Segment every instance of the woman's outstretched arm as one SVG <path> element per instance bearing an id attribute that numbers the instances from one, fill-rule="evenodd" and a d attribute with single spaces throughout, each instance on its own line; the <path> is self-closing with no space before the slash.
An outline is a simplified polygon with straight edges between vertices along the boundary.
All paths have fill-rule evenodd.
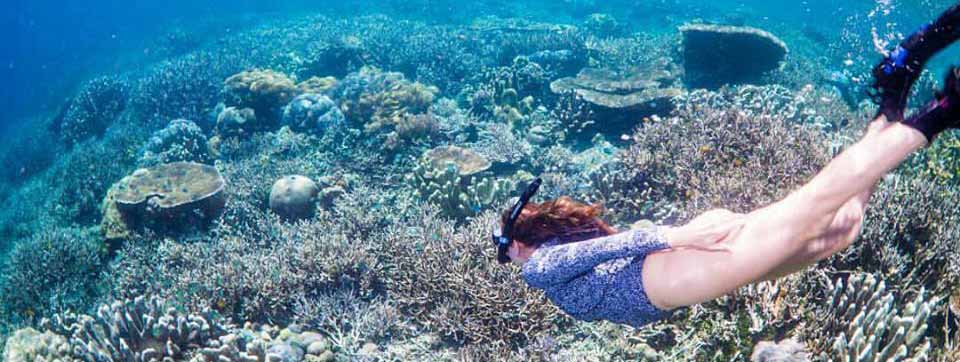
<path id="1" fill-rule="evenodd" d="M 838 212 L 851 210 L 851 202 L 859 208 L 863 204 L 857 198 L 868 198 L 870 190 L 880 178 L 898 165 L 912 153 L 925 145 L 927 141 L 923 134 L 900 123 L 892 123 L 875 132 L 869 133 L 834 159 L 809 182 L 782 200 L 745 215 L 743 220 L 722 242 L 729 246 L 731 252 L 714 252 L 694 249 L 665 251 L 648 256 L 644 264 L 643 281 L 648 295 L 654 304 L 665 309 L 701 303 L 729 293 L 738 288 L 773 274 L 808 254 L 812 241 L 821 240 L 835 232 Z"/>

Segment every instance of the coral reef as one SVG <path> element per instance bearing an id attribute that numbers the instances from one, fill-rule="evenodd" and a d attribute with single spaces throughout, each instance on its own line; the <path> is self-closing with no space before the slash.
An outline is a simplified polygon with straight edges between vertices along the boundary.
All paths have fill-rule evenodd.
<path id="1" fill-rule="evenodd" d="M 334 97 L 339 100 L 341 110 L 353 126 L 360 127 L 367 133 L 380 134 L 386 134 L 394 131 L 402 124 L 408 121 L 410 116 L 422 114 L 428 111 L 438 90 L 437 88 L 406 80 L 402 73 L 388 72 L 383 72 L 375 68 L 365 67 L 358 72 L 350 74 L 341 81 L 333 91 Z"/>
<path id="2" fill-rule="evenodd" d="M 536 175 L 545 179 L 538 201 L 565 195 L 606 206 L 605 220 L 618 229 L 683 222 L 717 206 L 745 212 L 776 199 L 805 180 L 852 139 L 872 110 L 861 102 L 874 42 L 842 31 L 817 39 L 817 32 L 702 3 L 696 7 L 661 1 L 634 3 L 572 0 L 529 14 L 527 2 L 389 1 L 360 11 L 401 11 L 406 15 L 340 16 L 351 4 L 325 3 L 335 15 L 264 16 L 216 24 L 217 33 L 176 28 L 158 42 L 161 47 L 188 35 L 184 45 L 150 49 L 149 65 L 127 56 L 111 76 L 84 83 L 57 113 L 24 120 L 3 153 L 0 253 L 8 260 L 0 276 L 0 336 L 20 358 L 70 361 L 156 360 L 201 362 L 330 361 L 722 361 L 878 358 L 898 336 L 889 323 L 915 318 L 903 331 L 904 359 L 950 361 L 960 355 L 956 316 L 960 297 L 960 197 L 956 189 L 957 146 L 949 133 L 878 185 L 859 241 L 843 252 L 789 277 L 754 284 L 710 302 L 676 310 L 670 321 L 640 328 L 570 320 L 535 291 L 525 288 L 515 265 L 495 265 L 488 234 L 519 183 Z M 211 164 L 219 174 L 217 217 L 157 220 L 149 227 L 129 227 L 117 203 L 125 191 L 111 185 L 139 169 L 184 161 Z M 714 71 L 716 64 L 763 60 L 757 54 L 714 42 L 699 49 L 738 49 L 732 56 L 711 50 L 711 77 L 697 80 L 692 57 L 685 58 L 677 27 L 696 15 L 708 21 L 766 24 L 792 45 L 784 66 L 751 78 L 750 84 L 683 91 L 683 81 L 726 83 L 735 70 Z M 301 217 L 271 208 L 271 185 L 291 174 L 310 178 Z M 142 214 L 151 202 L 157 210 L 180 209 L 177 185 L 149 182 L 170 190 L 129 201 Z M 709 36 L 761 41 L 774 56 L 782 45 L 760 31 L 741 35 L 729 27 L 697 26 L 712 29 Z M 44 331 L 11 333 L 56 315 Z M 863 287 L 864 272 L 890 288 Z M 846 306 L 834 302 L 831 286 L 839 285 Z M 931 89 L 933 76 L 923 75 L 916 88 Z M 703 34 L 688 28 L 686 46 Z M 525 20 L 496 17 L 506 13 L 524 14 Z M 93 303 L 129 299 L 96 309 Z M 570 25 L 531 21 L 557 18 Z M 200 220 L 203 228 L 178 229 Z M 872 20 L 890 20 L 881 10 Z"/>
<path id="3" fill-rule="evenodd" d="M 281 117 L 282 107 L 286 105 L 301 92 L 293 80 L 286 75 L 277 71 L 256 69 L 241 72 L 226 78 L 223 84 L 223 92 L 226 105 L 242 109 L 249 108 L 255 111 L 258 122 L 253 124 L 247 124 L 250 130 L 267 129 L 274 127 L 279 121 Z"/>
<path id="4" fill-rule="evenodd" d="M 871 274 L 856 274 L 848 277 L 845 281 L 840 279 L 827 285 L 831 291 L 829 302 L 823 309 L 819 316 L 815 340 L 816 349 L 822 358 L 831 358 L 842 361 L 855 359 L 873 361 L 902 360 L 920 361 L 929 359 L 931 342 L 925 333 L 928 327 L 928 319 L 940 306 L 940 299 L 935 296 L 928 298 L 923 288 L 917 291 L 912 301 L 903 306 L 898 305 L 893 292 L 887 292 L 885 281 L 879 280 Z"/>
<path id="5" fill-rule="evenodd" d="M 289 219 L 298 219 L 307 218 L 313 215 L 316 207 L 317 198 L 320 191 L 317 185 L 314 181 L 307 177 L 299 175 L 289 175 L 277 180 L 272 186 L 269 197 L 269 203 L 270 209 L 282 217 Z"/>
<path id="6" fill-rule="evenodd" d="M 89 362 L 182 360 L 188 352 L 225 333 L 225 327 L 209 316 L 182 313 L 167 304 L 163 299 L 142 296 L 131 300 L 119 301 L 106 305 L 101 305 L 94 316 L 68 314 L 56 316 L 41 323 L 48 329 L 68 336 L 73 355 L 80 361 Z"/>
<path id="7" fill-rule="evenodd" d="M 788 53 L 788 48 L 784 42 L 769 32 L 757 28 L 700 24 L 688 24 L 679 28 L 683 38 L 683 55 L 684 81 L 690 88 L 717 88 L 725 84 L 733 85 L 758 82 L 766 71 L 777 69 Z"/>
<path id="8" fill-rule="evenodd" d="M 41 317 L 69 309 L 84 309 L 99 295 L 98 286 L 100 273 L 105 264 L 104 248 L 93 230 L 62 229 L 40 230 L 30 238 L 19 242 L 7 256 L 7 260 L 0 275 L 0 320 L 7 322 L 34 322 Z"/>
<path id="9" fill-rule="evenodd" d="M 803 182 L 831 158 L 829 139 L 812 126 L 793 123 L 775 114 L 767 114 L 763 117 L 748 117 L 734 109 L 714 108 L 708 105 L 698 106 L 693 113 L 685 106 L 679 105 L 675 116 L 648 123 L 630 137 L 634 145 L 621 154 L 615 170 L 599 175 L 594 185 L 600 189 L 606 204 L 619 212 L 634 215 L 633 219 L 672 220 L 686 220 L 695 215 L 713 208 L 722 207 L 738 212 L 747 212 L 782 197 L 784 193 Z"/>
<path id="10" fill-rule="evenodd" d="M 256 125 L 258 121 L 255 110 L 250 108 L 224 107 L 218 114 L 216 122 L 216 126 L 219 134 L 229 136 L 245 134 L 262 127 Z"/>
<path id="11" fill-rule="evenodd" d="M 104 217 L 102 225 L 108 239 L 122 238 L 141 228 L 164 232 L 181 231 L 204 227 L 221 214 L 225 205 L 224 180 L 219 171 L 213 166 L 186 162 L 176 162 L 138 170 L 114 184 L 105 198 L 102 206 Z"/>
<path id="12" fill-rule="evenodd" d="M 453 229 L 453 224 L 439 219 L 434 211 L 419 216 L 420 225 L 408 226 L 409 230 L 389 233 L 385 241 L 391 258 L 392 271 L 388 287 L 394 297 L 416 320 L 443 336 L 462 343 L 504 345 L 517 345 L 544 334 L 566 319 L 556 308 L 546 304 L 541 293 L 519 287 L 522 283 L 516 270 L 489 262 L 492 258 L 488 237 L 489 228 L 496 222 L 496 213 L 485 213 L 459 230 Z"/>
<path id="13" fill-rule="evenodd" d="M 345 122 L 345 117 L 336 104 L 328 97 L 324 95 L 311 93 L 296 96 L 285 108 L 283 112 L 283 123 L 296 131 L 304 131 L 320 133 L 343 126 Z"/>
<path id="14" fill-rule="evenodd" d="M 208 152 L 207 139 L 202 129 L 193 122 L 181 118 L 170 122 L 168 126 L 161 130 L 154 133 L 148 141 L 139 160 L 138 164 L 142 167 L 154 166 L 160 164 L 179 162 L 211 163 L 212 159 Z"/>
<path id="15" fill-rule="evenodd" d="M 489 168 L 490 163 L 481 156 L 471 151 L 457 147 L 443 147 L 428 151 L 422 156 L 407 179 L 416 188 L 416 195 L 422 200 L 439 206 L 445 215 L 460 218 L 476 215 L 485 209 L 495 205 L 510 195 L 517 186 L 511 179 L 484 177 L 479 172 Z"/>
<path id="16" fill-rule="evenodd" d="M 71 101 L 65 113 L 59 123 L 59 133 L 62 141 L 69 144 L 74 144 L 92 136 L 100 136 L 117 118 L 126 106 L 129 86 L 125 80 L 117 77 L 99 77 L 86 82 L 77 94 Z"/>
<path id="17" fill-rule="evenodd" d="M 7 341 L 3 353 L 3 360 L 7 362 L 73 362 L 69 345 L 64 337 L 48 331 L 42 333 L 28 327 L 15 331 Z"/>

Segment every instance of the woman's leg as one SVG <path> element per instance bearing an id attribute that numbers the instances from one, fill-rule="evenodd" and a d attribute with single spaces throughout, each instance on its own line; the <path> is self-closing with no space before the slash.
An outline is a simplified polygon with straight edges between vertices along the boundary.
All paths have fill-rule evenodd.
<path id="1" fill-rule="evenodd" d="M 847 218 L 846 211 L 862 209 L 871 188 L 881 177 L 901 163 L 909 155 L 926 144 L 925 136 L 916 130 L 896 122 L 866 136 L 835 158 L 812 180 L 780 201 L 745 215 L 746 220 L 723 241 L 730 247 L 730 252 L 716 252 L 693 249 L 670 250 L 648 256 L 644 265 L 643 280 L 646 292 L 655 305 L 665 309 L 701 303 L 729 293 L 742 286 L 760 280 L 773 273 L 787 270 L 792 262 L 803 261 L 802 256 L 819 255 L 834 250 L 838 243 L 830 243 L 831 237 L 836 237 L 838 215 Z M 819 245 L 814 241 L 827 240 Z"/>
<path id="2" fill-rule="evenodd" d="M 799 271 L 846 248 L 856 240 L 860 233 L 866 208 L 876 188 L 876 183 L 852 198 L 833 214 L 832 221 L 821 237 L 810 241 L 805 249 L 793 257 L 783 265 L 760 279 L 764 280 L 773 280 Z M 882 117 L 878 117 L 870 124 L 864 137 L 877 133 L 893 124 Z"/>

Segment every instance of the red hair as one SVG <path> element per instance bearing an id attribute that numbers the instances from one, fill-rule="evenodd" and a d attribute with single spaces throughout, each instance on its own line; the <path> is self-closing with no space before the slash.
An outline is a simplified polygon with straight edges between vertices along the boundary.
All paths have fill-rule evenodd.
<path id="1" fill-rule="evenodd" d="M 510 237 L 515 240 L 529 246 L 537 246 L 557 237 L 563 243 L 585 240 L 595 237 L 613 234 L 617 231 L 599 218 L 603 211 L 603 206 L 596 204 L 589 205 L 575 201 L 569 197 L 564 196 L 554 200 L 550 200 L 539 204 L 530 203 L 525 206 L 512 229 Z M 509 217 L 510 209 L 503 213 L 501 223 L 505 224 Z"/>

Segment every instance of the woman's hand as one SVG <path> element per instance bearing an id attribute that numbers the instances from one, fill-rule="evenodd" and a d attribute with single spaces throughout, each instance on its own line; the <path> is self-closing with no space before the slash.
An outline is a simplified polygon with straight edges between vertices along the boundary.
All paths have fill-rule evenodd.
<path id="1" fill-rule="evenodd" d="M 732 234 L 739 230 L 743 226 L 745 219 L 744 215 L 725 210 L 718 209 L 709 211 L 697 217 L 687 224 L 682 226 L 665 228 L 664 236 L 672 248 L 688 248 L 712 251 L 730 251 L 730 246 L 726 242 Z"/>

